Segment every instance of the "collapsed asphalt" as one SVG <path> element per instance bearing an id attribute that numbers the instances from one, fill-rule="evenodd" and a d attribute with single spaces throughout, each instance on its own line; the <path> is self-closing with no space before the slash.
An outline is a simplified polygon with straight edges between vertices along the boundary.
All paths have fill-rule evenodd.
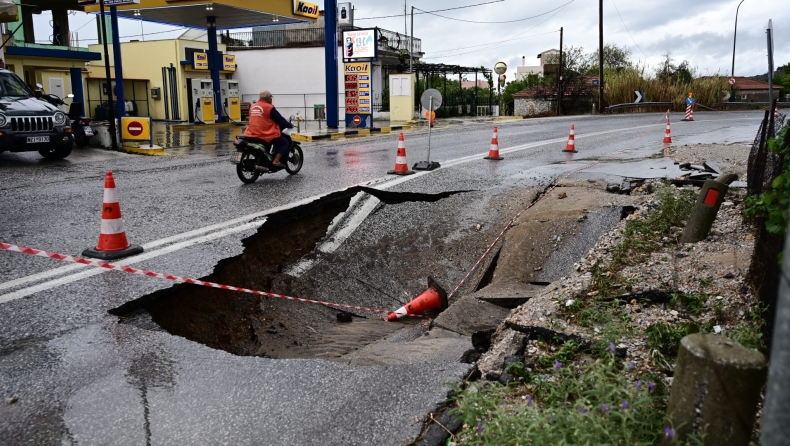
<path id="1" fill-rule="evenodd" d="M 93 443 L 137 444 L 141 443 L 400 444 L 416 437 L 422 417 L 446 397 L 448 381 L 464 376 L 470 366 L 443 356 L 398 364 L 361 367 L 314 359 L 274 359 L 238 356 L 172 335 L 144 316 L 123 324 L 109 311 L 173 285 L 168 282 L 108 272 L 76 280 L 42 286 L 40 291 L 0 303 L 0 396 L 18 399 L 14 404 L 0 404 L 0 435 L 12 444 Z M 387 191 L 427 194 L 467 191 L 431 202 L 413 201 L 376 207 L 346 241 L 333 253 L 317 255 L 320 261 L 302 278 L 316 299 L 394 309 L 425 289 L 425 276 L 432 275 L 449 289 L 456 285 L 508 220 L 526 204 L 526 191 L 579 166 L 579 160 L 630 148 L 629 157 L 641 158 L 655 151 L 653 141 L 634 141 L 653 125 L 656 142 L 664 133 L 656 115 L 585 118 L 576 121 L 578 154 L 569 165 L 561 151 L 571 118 L 500 125 L 500 145 L 503 149 L 548 139 L 554 142 L 504 154 L 504 162 L 482 161 L 490 142 L 490 125 L 457 127 L 432 134 L 432 158 L 441 161 L 475 157 L 464 163 L 447 163 L 439 170 L 392 185 Z M 45 163 L 32 156 L 0 154 L 1 240 L 73 255 L 96 243 L 103 172 L 115 170 L 127 232 L 132 242 L 143 244 L 272 209 L 359 184 L 379 188 L 394 163 L 396 135 L 363 140 L 306 145 L 305 169 L 295 177 L 269 175 L 250 186 L 240 185 L 229 163 L 206 149 L 184 158 L 140 158 L 97 151 L 97 157 Z M 244 254 L 243 239 L 258 233 L 257 225 L 142 261 L 136 267 L 197 278 L 211 276 L 219 262 Z M 740 140 L 750 140 L 759 113 L 715 114 L 707 124 L 700 115 L 694 126 L 673 126 L 673 138 L 721 140 L 733 134 L 731 127 L 740 129 Z M 52 261 L 0 252 L 0 285 L 60 267 Z M 408 162 L 420 161 L 427 134 L 407 134 Z M 0 297 L 51 282 L 51 278 L 31 281 L 0 289 Z M 611 133 L 584 138 L 586 124 Z M 288 303 L 289 320 L 301 318 L 302 307 Z M 244 220 L 262 224 L 267 215 Z"/>

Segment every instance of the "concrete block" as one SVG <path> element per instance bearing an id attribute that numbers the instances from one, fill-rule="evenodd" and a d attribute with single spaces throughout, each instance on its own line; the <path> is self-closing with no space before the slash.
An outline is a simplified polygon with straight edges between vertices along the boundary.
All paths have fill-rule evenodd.
<path id="1" fill-rule="evenodd" d="M 434 321 L 434 326 L 448 330 L 467 336 L 471 336 L 474 332 L 491 329 L 496 329 L 509 314 L 510 310 L 481 300 L 473 296 L 469 295 L 461 298 L 440 314 Z"/>
<path id="2" fill-rule="evenodd" d="M 536 285 L 515 280 L 508 280 L 495 282 L 476 292 L 474 296 L 479 299 L 509 309 L 516 308 L 535 296 L 545 288 L 545 285 Z"/>
<path id="3" fill-rule="evenodd" d="M 749 444 L 761 389 L 766 379 L 766 359 L 761 353 L 743 346 L 723 336 L 696 333 L 682 339 L 677 361 L 668 410 L 668 414 L 674 424 L 676 435 L 674 441 L 665 440 L 665 446 L 685 440 L 690 433 L 705 434 L 704 445 L 745 446 Z"/>

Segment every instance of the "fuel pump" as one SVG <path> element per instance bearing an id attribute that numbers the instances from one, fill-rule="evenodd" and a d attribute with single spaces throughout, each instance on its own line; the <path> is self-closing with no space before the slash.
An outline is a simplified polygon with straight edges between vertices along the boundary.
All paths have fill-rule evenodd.
<path id="1" fill-rule="evenodd" d="M 220 80 L 220 86 L 222 106 L 225 115 L 233 122 L 237 122 L 241 121 L 241 107 L 239 82 L 234 80 Z"/>
<path id="2" fill-rule="evenodd" d="M 191 79 L 192 91 L 192 97 L 194 101 L 194 111 L 195 121 L 207 124 L 215 124 L 215 118 L 213 81 L 209 79 Z"/>

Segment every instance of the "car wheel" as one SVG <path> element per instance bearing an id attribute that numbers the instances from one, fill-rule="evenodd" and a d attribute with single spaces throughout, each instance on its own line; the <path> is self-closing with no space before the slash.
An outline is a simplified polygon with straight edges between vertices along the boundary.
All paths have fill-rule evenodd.
<path id="1" fill-rule="evenodd" d="M 39 150 L 39 152 L 44 158 L 54 160 L 60 160 L 65 158 L 71 154 L 73 147 L 73 143 L 68 143 L 68 144 L 52 147 L 53 148 Z"/>

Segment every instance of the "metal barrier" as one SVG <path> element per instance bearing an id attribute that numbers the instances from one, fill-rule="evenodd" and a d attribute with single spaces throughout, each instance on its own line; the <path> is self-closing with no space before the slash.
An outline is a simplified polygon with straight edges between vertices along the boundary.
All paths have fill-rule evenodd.
<path id="1" fill-rule="evenodd" d="M 633 108 L 646 108 L 659 107 L 672 109 L 673 103 L 671 102 L 645 102 L 643 103 L 631 103 L 619 104 L 606 107 L 604 111 L 608 112 L 622 109 Z"/>

